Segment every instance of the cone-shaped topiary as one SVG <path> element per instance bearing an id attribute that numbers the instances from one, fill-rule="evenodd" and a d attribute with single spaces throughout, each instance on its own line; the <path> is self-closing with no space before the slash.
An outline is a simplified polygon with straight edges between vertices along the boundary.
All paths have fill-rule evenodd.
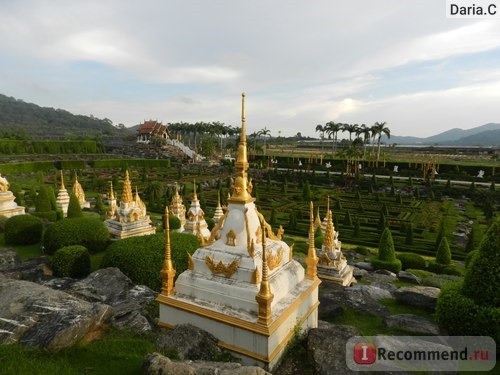
<path id="1" fill-rule="evenodd" d="M 389 228 L 385 228 L 381 236 L 379 245 L 379 249 L 378 258 L 384 261 L 392 261 L 396 260 L 395 251 L 393 240 L 391 232 Z"/>
<path id="2" fill-rule="evenodd" d="M 449 265 L 451 262 L 451 254 L 448 242 L 446 238 L 447 237 L 442 237 L 441 241 L 438 247 L 436 254 L 436 263 L 444 265 Z"/>
<path id="3" fill-rule="evenodd" d="M 473 258 L 464 279 L 463 289 L 463 293 L 474 300 L 477 304 L 487 306 L 500 307 L 500 294 L 497 289 L 500 284 L 500 221 L 496 220 L 489 228 L 479 247 L 479 254 Z"/>
<path id="4" fill-rule="evenodd" d="M 72 191 L 70 194 L 69 206 L 68 204 L 67 218 L 74 218 L 83 217 L 83 213 L 78 199 L 75 194 Z"/>

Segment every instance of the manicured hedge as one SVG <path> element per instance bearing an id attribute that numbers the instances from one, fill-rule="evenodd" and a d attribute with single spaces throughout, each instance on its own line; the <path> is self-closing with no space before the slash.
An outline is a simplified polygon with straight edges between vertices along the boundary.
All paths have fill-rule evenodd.
<path id="1" fill-rule="evenodd" d="M 63 247 L 73 245 L 81 245 L 87 248 L 90 253 L 96 253 L 105 250 L 110 240 L 110 235 L 105 225 L 100 219 L 96 219 L 83 217 L 83 218 L 64 219 L 52 224 L 46 229 L 43 240 L 44 251 L 49 254 L 53 254 L 57 250 Z"/>
<path id="2" fill-rule="evenodd" d="M 93 168 L 105 168 L 103 169 L 112 168 L 116 168 L 125 169 L 131 167 L 158 168 L 156 167 L 165 168 L 170 168 L 170 160 L 166 159 L 106 159 L 102 160 L 95 160 L 90 163 Z"/>
<path id="3" fill-rule="evenodd" d="M 58 249 L 54 254 L 52 258 L 52 263 L 54 274 L 59 277 L 81 278 L 87 276 L 90 272 L 91 265 L 90 260 L 90 255 L 88 251 L 85 247 L 78 245 L 72 245 L 74 246 L 69 246 Z"/>
<path id="4" fill-rule="evenodd" d="M 9 245 L 28 245 L 40 242 L 43 232 L 43 226 L 42 221 L 38 218 L 28 214 L 23 215 L 19 215 L 9 218 L 5 223 L 5 243 Z"/>
<path id="5" fill-rule="evenodd" d="M 10 163 L 0 164 L 0 173 L 3 175 L 14 175 L 26 173 L 30 173 L 42 171 L 50 171 L 54 170 L 54 165 L 52 161 L 35 161 L 31 162 Z"/>
<path id="6" fill-rule="evenodd" d="M 163 265 L 165 254 L 165 237 L 164 233 L 158 233 L 153 235 L 133 237 L 120 240 L 111 244 L 106 250 L 101 267 L 117 267 L 135 283 L 145 285 L 158 292 L 161 288 L 161 281 L 160 272 Z M 191 255 L 199 246 L 198 241 L 194 235 L 172 232 L 170 234 L 172 260 L 177 276 L 187 269 L 188 259 L 188 251 Z"/>
<path id="7" fill-rule="evenodd" d="M 401 253 L 396 255 L 396 257 L 400 260 L 402 265 L 402 269 L 405 270 L 409 268 L 413 269 L 417 269 L 424 270 L 426 267 L 426 263 L 425 259 L 421 256 L 417 254 L 413 253 Z"/>

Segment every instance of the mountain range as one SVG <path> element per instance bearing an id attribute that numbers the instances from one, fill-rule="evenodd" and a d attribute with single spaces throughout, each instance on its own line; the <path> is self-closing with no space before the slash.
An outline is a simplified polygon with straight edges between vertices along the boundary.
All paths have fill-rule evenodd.
<path id="1" fill-rule="evenodd" d="M 400 136 L 392 135 L 389 139 L 385 136 L 382 137 L 382 142 L 389 144 L 409 144 L 413 145 L 417 144 L 428 145 L 448 145 L 471 146 L 494 146 L 498 147 L 500 144 L 500 123 L 490 123 L 483 125 L 468 129 L 454 128 L 438 134 L 424 138 L 405 136 Z"/>

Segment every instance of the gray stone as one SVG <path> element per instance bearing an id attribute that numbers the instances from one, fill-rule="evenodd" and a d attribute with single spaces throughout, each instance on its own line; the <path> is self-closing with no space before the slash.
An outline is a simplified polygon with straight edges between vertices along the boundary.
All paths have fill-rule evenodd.
<path id="1" fill-rule="evenodd" d="M 317 374 L 324 375 L 351 374 L 356 374 L 348 368 L 346 362 L 346 343 L 351 337 L 360 335 L 359 330 L 355 327 L 343 325 L 332 325 L 322 328 L 310 329 L 307 340 L 308 356 L 313 364 L 315 370 Z"/>
<path id="2" fill-rule="evenodd" d="M 360 269 L 360 268 L 354 266 L 353 271 L 353 275 L 356 279 L 360 279 L 361 278 L 367 274 L 368 274 L 368 271 L 364 269 Z"/>
<path id="3" fill-rule="evenodd" d="M 360 269 L 362 269 L 368 271 L 373 271 L 374 269 L 371 263 L 369 262 L 358 262 L 354 263 L 354 266 Z"/>
<path id="4" fill-rule="evenodd" d="M 421 285 L 422 281 L 421 278 L 420 278 L 409 272 L 404 271 L 400 271 L 398 274 L 398 280 L 405 282 L 412 283 L 412 284 Z"/>
<path id="5" fill-rule="evenodd" d="M 175 326 L 173 330 L 166 331 L 160 334 L 157 341 L 157 350 L 162 353 L 170 353 L 175 352 L 181 360 L 203 360 L 208 361 L 221 356 L 230 354 L 221 349 L 218 345 L 218 340 L 211 334 L 199 328 L 189 324 Z"/>
<path id="6" fill-rule="evenodd" d="M 396 274 L 391 271 L 384 269 L 379 269 L 373 272 L 376 274 L 378 274 L 390 276 L 390 277 L 395 279 L 397 276 Z"/>
<path id="7" fill-rule="evenodd" d="M 17 343 L 30 347 L 41 347 L 49 349 L 58 349 L 71 346 L 81 339 L 90 339 L 109 324 L 111 316 L 111 307 L 98 303 L 91 303 L 80 300 L 66 293 L 27 281 L 8 279 L 0 279 L 0 331 L 0 343 Z"/>
<path id="8" fill-rule="evenodd" d="M 360 291 L 362 294 L 377 300 L 389 298 L 394 298 L 389 290 L 376 286 L 372 285 L 357 284 L 345 290 L 348 293 L 355 291 Z"/>
<path id="9" fill-rule="evenodd" d="M 18 256 L 16 251 L 8 249 L 4 249 L 0 250 L 0 272 L 11 269 L 16 267 L 21 263 L 21 259 Z"/>
<path id="10" fill-rule="evenodd" d="M 37 282 L 51 278 L 53 273 L 50 259 L 46 256 L 35 257 L 27 260 L 21 261 L 16 257 L 12 257 L 12 253 L 10 251 L 3 257 L 4 262 L 0 268 L 0 273 L 7 278 Z"/>
<path id="11" fill-rule="evenodd" d="M 423 286 L 409 286 L 407 287 L 402 287 L 398 289 L 394 292 L 396 299 L 401 302 L 409 305 L 429 310 L 435 310 L 436 302 L 440 292 L 439 288 Z"/>
<path id="12" fill-rule="evenodd" d="M 243 366 L 239 363 L 227 362 L 190 361 L 186 362 L 180 361 L 173 361 L 166 357 L 158 353 L 147 354 L 142 365 L 143 374 L 152 375 L 272 375 L 259 367 L 253 366 Z"/>
<path id="13" fill-rule="evenodd" d="M 384 324 L 388 327 L 392 327 L 404 329 L 412 332 L 419 333 L 426 335 L 439 335 L 441 331 L 438 325 L 430 320 L 423 317 L 411 314 L 399 314 L 395 315 L 388 316 L 384 318 Z"/>

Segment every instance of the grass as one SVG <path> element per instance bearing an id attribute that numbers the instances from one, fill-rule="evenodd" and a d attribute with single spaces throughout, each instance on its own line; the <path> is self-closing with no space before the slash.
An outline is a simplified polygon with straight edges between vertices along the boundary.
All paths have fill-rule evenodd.
<path id="1" fill-rule="evenodd" d="M 26 245 L 22 246 L 18 245 L 12 246 L 5 244 L 5 238 L 4 233 L 0 233 L 0 247 L 7 249 L 11 248 L 15 250 L 20 258 L 24 260 L 43 255 L 41 248 L 41 244 L 39 243 L 32 245 Z"/>
<path id="2" fill-rule="evenodd" d="M 0 345 L 0 375 L 15 374 L 33 374 L 36 368 L 36 375 L 79 375 L 84 374 L 101 375 L 121 375 L 141 373 L 141 365 L 146 354 L 154 352 L 154 334 L 138 334 L 126 331 L 110 330 L 103 339 L 88 343 L 81 343 L 69 348 L 53 352 L 42 349 L 29 349 L 16 345 Z"/>

